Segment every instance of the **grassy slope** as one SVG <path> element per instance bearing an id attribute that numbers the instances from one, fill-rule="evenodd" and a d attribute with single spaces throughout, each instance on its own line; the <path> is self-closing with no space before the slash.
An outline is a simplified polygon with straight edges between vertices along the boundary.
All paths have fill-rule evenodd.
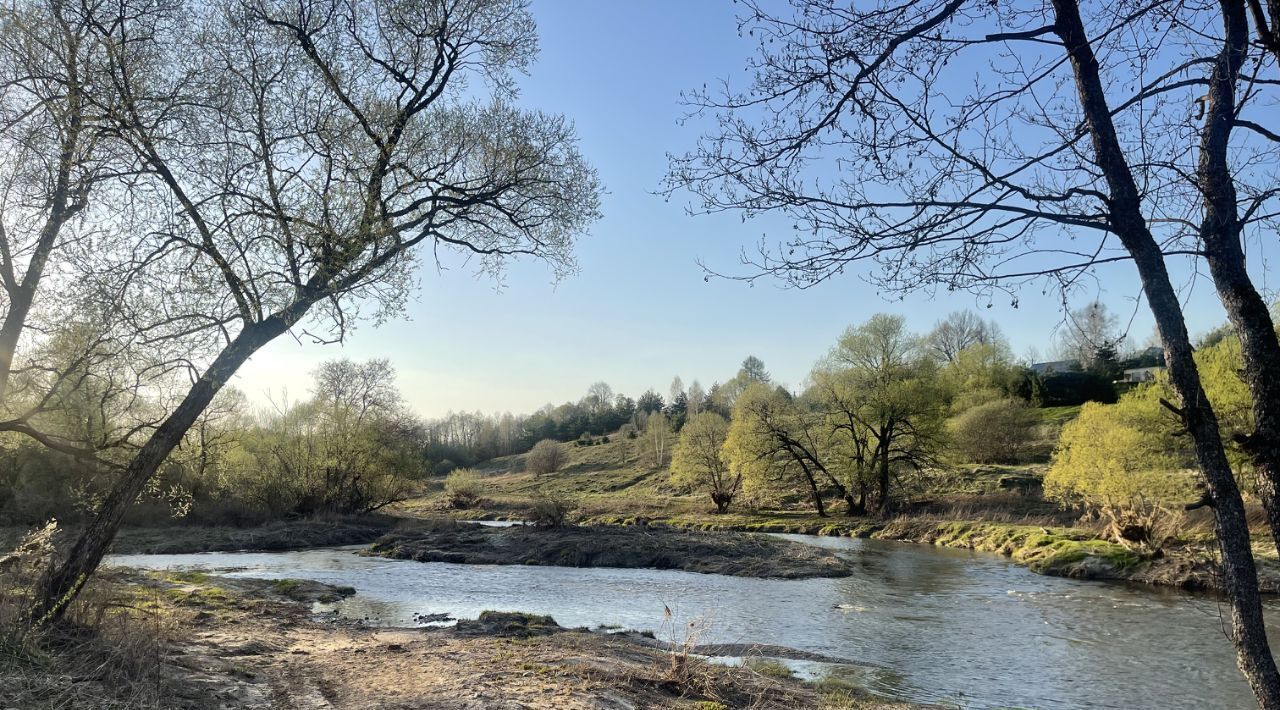
<path id="1" fill-rule="evenodd" d="M 449 513 L 463 518 L 524 519 L 532 498 L 539 492 L 575 498 L 583 522 L 610 524 L 656 524 L 689 529 L 783 532 L 884 538 L 997 552 L 1042 573 L 1094 578 L 1120 578 L 1196 587 L 1212 583 L 1212 568 L 1202 561 L 1206 541 L 1199 536 L 1174 560 L 1148 561 L 1125 547 L 1100 539 L 1095 529 L 1077 526 L 1074 515 L 1041 498 L 1035 483 L 1042 477 L 1058 430 L 1078 413 L 1080 407 L 1058 407 L 1039 410 L 1045 422 L 1042 438 L 1033 449 L 1037 463 L 1018 466 L 956 465 L 933 475 L 926 496 L 915 496 L 907 513 L 892 519 L 844 517 L 842 505 L 833 504 L 832 516 L 823 519 L 809 510 L 750 510 L 738 505 L 728 515 L 716 515 L 705 495 L 692 495 L 669 486 L 667 472 L 640 461 L 638 442 L 613 435 L 609 443 L 586 447 L 566 444 L 570 462 L 562 471 L 538 477 L 523 472 L 523 454 L 495 459 L 476 468 L 484 476 L 485 500 L 477 509 Z M 441 488 L 437 483 L 425 497 L 403 503 L 399 511 L 409 515 L 439 514 L 444 506 Z M 1280 570 L 1273 552 L 1261 545 L 1259 552 L 1270 557 L 1258 560 L 1264 569 L 1275 568 L 1276 579 L 1264 585 L 1280 592 Z"/>

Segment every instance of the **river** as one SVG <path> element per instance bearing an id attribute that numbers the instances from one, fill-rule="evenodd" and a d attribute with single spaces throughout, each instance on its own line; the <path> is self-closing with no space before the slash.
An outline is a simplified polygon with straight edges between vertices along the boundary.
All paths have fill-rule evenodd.
<path id="1" fill-rule="evenodd" d="M 682 641 L 691 632 L 699 643 L 758 643 L 783 645 L 872 664 L 823 669 L 850 676 L 873 691 L 914 701 L 943 703 L 968 708 L 1254 708 L 1225 633 L 1226 609 L 1213 598 L 1116 584 L 1084 582 L 1037 575 L 995 555 L 875 540 L 781 536 L 840 550 L 857 563 L 857 573 L 843 579 L 767 580 L 656 570 L 592 569 L 524 566 L 469 566 L 361 557 L 353 547 L 278 553 L 214 553 L 179 555 L 127 555 L 110 558 L 110 564 L 138 567 L 194 569 L 265 578 L 304 578 L 355 587 L 357 594 L 325 609 L 375 625 L 413 626 L 416 614 L 443 613 L 471 619 L 487 608 L 549 614 L 564 626 L 612 626 L 655 631 L 662 640 Z M 672 609 L 676 623 L 664 623 L 664 607 Z M 1280 604 L 1272 602 L 1268 611 L 1280 614 Z"/>

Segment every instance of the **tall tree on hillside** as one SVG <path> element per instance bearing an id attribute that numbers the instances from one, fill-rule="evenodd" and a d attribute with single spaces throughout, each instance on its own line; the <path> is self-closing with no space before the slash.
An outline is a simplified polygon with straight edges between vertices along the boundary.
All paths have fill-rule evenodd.
<path id="1" fill-rule="evenodd" d="M 665 403 L 662 397 L 651 389 L 642 394 L 636 403 L 636 411 L 648 414 L 661 411 L 665 408 Z"/>
<path id="2" fill-rule="evenodd" d="M 748 356 L 742 363 L 739 370 L 734 377 L 721 385 L 713 386 L 712 390 L 715 394 L 713 401 L 716 407 L 726 412 L 733 411 L 738 396 L 753 384 L 768 384 L 772 382 L 771 377 L 765 368 L 764 362 L 754 356 Z"/>
<path id="3" fill-rule="evenodd" d="M 706 404 L 707 394 L 699 382 L 695 379 L 689 387 L 687 395 L 687 402 L 688 416 L 691 419 L 703 412 Z"/>
<path id="4" fill-rule="evenodd" d="M 650 413 L 647 419 L 641 442 L 644 455 L 651 467 L 659 469 L 667 465 L 674 435 L 670 421 L 666 414 L 661 411 Z"/>
<path id="5" fill-rule="evenodd" d="M 612 407 L 615 396 L 611 387 L 606 382 L 600 381 L 592 384 L 588 389 L 587 393 L 583 399 L 583 403 L 592 416 L 599 416 Z"/>
<path id="6" fill-rule="evenodd" d="M 831 424 L 853 465 L 856 481 L 871 477 L 876 491 L 875 506 L 880 512 L 888 512 L 892 505 L 892 481 L 898 470 L 911 469 L 918 471 L 936 465 L 944 437 L 944 406 L 936 368 L 920 339 L 908 333 L 902 317 L 878 314 L 860 326 L 849 328 L 823 362 L 818 365 L 812 377 L 821 393 L 820 400 L 831 418 Z"/>
<path id="7" fill-rule="evenodd" d="M 781 491 L 790 493 L 797 489 L 807 491 L 819 516 L 825 517 L 827 512 L 822 493 L 824 488 L 831 487 L 849 504 L 851 513 L 857 512 L 856 504 L 841 480 L 828 465 L 829 438 L 822 417 L 777 388 L 757 382 L 747 387 L 737 399 L 724 447 L 725 456 L 731 469 L 743 473 L 745 487 L 758 491 Z"/>
<path id="8" fill-rule="evenodd" d="M 174 3 L 140 9 L 118 5 L 94 6 L 94 30 L 112 50 L 102 77 L 120 92 L 111 127 L 130 146 L 143 169 L 133 196 L 157 195 L 160 202 L 138 249 L 112 256 L 139 274 L 128 283 L 128 302 L 164 303 L 167 316 L 154 324 L 153 337 L 181 334 L 216 350 L 216 356 L 192 363 L 192 386 L 132 458 L 93 520 L 44 579 L 36 619 L 55 619 L 98 566 L 131 503 L 209 402 L 248 358 L 271 340 L 291 330 L 318 342 L 341 340 L 358 317 L 388 318 L 400 310 L 412 282 L 413 248 L 424 246 L 439 259 L 458 253 L 482 273 L 498 273 L 510 257 L 527 256 L 549 262 L 560 275 L 573 270 L 572 243 L 597 216 L 599 183 L 579 153 L 571 124 L 563 118 L 517 107 L 514 76 L 526 70 L 536 52 L 536 29 L 524 0 L 433 0 L 385 5 L 309 0 L 288 4 L 227 2 Z"/>
<path id="9" fill-rule="evenodd" d="M 771 382 L 771 377 L 765 368 L 764 362 L 754 356 L 748 356 L 742 363 L 739 373 L 739 377 L 750 383 L 767 383 Z"/>
<path id="10" fill-rule="evenodd" d="M 995 345 L 1004 342 L 1004 337 L 998 325 L 993 321 L 984 320 L 969 310 L 951 312 L 945 319 L 938 320 L 927 339 L 927 344 L 932 353 L 940 362 L 953 362 L 961 351 L 974 345 Z"/>
<path id="11" fill-rule="evenodd" d="M 1275 36 L 1276 11 L 1270 4 L 1270 25 L 1260 3 L 1232 0 L 1200 4 L 1163 2 L 1092 5 L 1083 17 L 1078 0 L 1054 0 L 1028 5 L 938 0 L 911 3 L 883 0 L 857 7 L 824 0 L 791 0 L 791 12 L 748 0 L 742 28 L 760 41 L 746 90 L 692 94 L 693 104 L 718 122 L 693 152 L 673 160 L 669 185 L 694 191 L 706 211 L 780 212 L 797 222 L 796 236 L 747 258 L 746 280 L 774 275 L 800 288 L 822 282 L 866 260 L 880 266 L 872 275 L 889 292 L 932 286 L 1009 293 L 1037 278 L 1069 288 L 1104 264 L 1132 261 L 1157 324 L 1184 428 L 1196 443 L 1196 459 L 1213 505 L 1239 665 L 1263 706 L 1280 709 L 1280 678 L 1268 644 L 1242 500 L 1219 436 L 1217 417 L 1205 397 L 1168 260 L 1183 257 L 1204 262 L 1239 337 L 1255 415 L 1255 429 L 1239 441 L 1251 456 L 1275 541 L 1280 546 L 1280 351 L 1273 321 L 1245 266 L 1243 244 L 1255 234 L 1266 234 L 1277 210 L 1280 142 L 1269 124 L 1279 86 L 1264 41 Z M 1250 45 L 1250 9 L 1263 43 Z"/>
<path id="12" fill-rule="evenodd" d="M 673 473 L 672 483 L 705 492 L 716 506 L 716 513 L 726 513 L 740 487 L 742 478 L 741 472 L 731 469 L 722 449 L 728 432 L 728 422 L 718 414 L 706 412 L 691 417 L 681 431 L 679 439 L 672 453 L 671 469 Z"/>

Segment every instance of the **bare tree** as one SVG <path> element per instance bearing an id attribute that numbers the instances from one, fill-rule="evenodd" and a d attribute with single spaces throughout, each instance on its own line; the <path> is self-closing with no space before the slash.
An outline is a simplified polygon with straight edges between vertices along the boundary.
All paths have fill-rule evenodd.
<path id="1" fill-rule="evenodd" d="M 689 387 L 687 395 L 688 403 L 688 413 L 689 419 L 693 418 L 703 411 L 707 397 L 707 393 L 701 385 L 698 380 L 694 380 Z"/>
<path id="2" fill-rule="evenodd" d="M 693 152 L 673 159 L 668 185 L 692 190 L 705 211 L 782 212 L 797 222 L 797 237 L 744 256 L 747 280 L 773 276 L 800 288 L 820 283 L 866 260 L 880 267 L 872 277 L 889 292 L 933 286 L 1011 296 L 1028 281 L 1045 280 L 1068 291 L 1105 265 L 1132 261 L 1157 324 L 1179 405 L 1169 405 L 1192 438 L 1215 519 L 1239 664 L 1264 707 L 1280 708 L 1280 678 L 1268 646 L 1241 496 L 1220 440 L 1217 418 L 1201 387 L 1169 260 L 1204 261 L 1245 349 L 1246 380 L 1254 398 L 1255 432 L 1240 442 L 1251 455 L 1274 535 L 1280 545 L 1280 347 L 1269 315 L 1245 267 L 1242 244 L 1275 221 L 1280 138 L 1268 125 L 1275 98 L 1274 58 L 1248 43 L 1249 19 L 1244 0 L 1203 4 L 1118 1 L 1093 7 L 1085 18 L 1075 0 L 1023 4 L 885 0 L 856 8 L 828 0 L 791 0 L 793 12 L 780 14 L 750 1 L 742 25 L 761 42 L 748 89 L 694 93 L 689 100 L 719 122 Z M 1260 35 L 1275 29 L 1262 27 L 1259 3 L 1251 3 Z"/>
<path id="3" fill-rule="evenodd" d="M 568 457 L 560 442 L 550 439 L 544 439 L 535 444 L 526 457 L 525 467 L 536 476 L 553 473 L 559 470 L 567 463 Z"/>
<path id="4" fill-rule="evenodd" d="M 131 274 L 131 299 L 164 297 L 168 314 L 152 325 L 153 337 L 182 337 L 216 345 L 212 358 L 192 365 L 193 385 L 129 462 L 112 492 L 63 560 L 45 577 L 37 618 L 54 619 L 97 567 L 119 527 L 124 510 L 231 375 L 260 347 L 290 330 L 319 342 L 340 340 L 357 317 L 388 318 L 399 309 L 411 282 L 414 247 L 427 246 L 440 259 L 460 253 L 480 272 L 497 273 L 509 257 L 528 256 L 548 262 L 559 275 L 571 271 L 573 241 L 597 215 L 599 187 L 595 174 L 578 153 L 572 127 L 564 118 L 514 106 L 514 74 L 525 70 L 537 48 L 535 27 L 524 0 L 423 0 L 386 5 L 353 0 L 227 2 L 152 7 L 147 14 L 120 7 L 94 24 L 111 51 L 109 77 L 122 106 L 111 114 L 114 129 L 144 163 L 148 179 L 133 194 L 153 191 L 156 203 L 151 232 L 120 262 Z M 474 98 L 487 86 L 489 98 Z"/>
<path id="5" fill-rule="evenodd" d="M 589 387 L 586 395 L 582 401 L 592 416 L 598 416 L 611 408 L 614 400 L 614 393 L 610 385 L 602 381 L 594 383 Z"/>
<path id="6" fill-rule="evenodd" d="M 1117 351 L 1124 338 L 1120 330 L 1117 318 L 1109 312 L 1105 304 L 1099 301 L 1094 301 L 1069 312 L 1065 325 L 1059 336 L 1059 352 L 1063 357 L 1076 359 L 1085 369 L 1091 367 L 1101 351 Z"/>
<path id="7" fill-rule="evenodd" d="M 981 344 L 995 344 L 1003 341 L 1003 335 L 998 325 L 993 321 L 987 321 L 968 310 L 951 312 L 946 318 L 938 321 L 928 336 L 927 344 L 933 355 L 941 361 L 948 362 L 954 361 L 959 352 L 971 346 Z"/>

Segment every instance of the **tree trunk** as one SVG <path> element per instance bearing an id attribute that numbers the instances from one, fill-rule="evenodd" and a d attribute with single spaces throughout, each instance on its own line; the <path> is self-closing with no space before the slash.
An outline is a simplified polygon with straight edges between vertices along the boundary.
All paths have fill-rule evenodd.
<path id="1" fill-rule="evenodd" d="M 41 625 L 57 621 L 100 564 L 116 535 L 126 512 L 171 451 L 175 447 L 218 392 L 242 364 L 257 350 L 289 327 L 283 318 L 275 316 L 265 321 L 247 326 L 218 356 L 192 387 L 179 405 L 160 425 L 133 458 L 100 507 L 93 520 L 82 532 L 64 559 L 48 569 L 40 583 L 40 595 L 32 611 L 32 620 Z"/>
<path id="2" fill-rule="evenodd" d="M 877 450 L 877 484 L 878 490 L 877 511 L 881 513 L 887 512 L 889 507 L 890 476 L 889 457 L 889 442 L 883 439 Z"/>
<path id="3" fill-rule="evenodd" d="M 854 496 L 850 493 L 845 498 L 848 508 L 847 514 L 850 516 L 860 516 L 865 515 L 867 511 L 866 504 L 866 486 L 860 483 L 859 488 L 858 496 L 855 500 Z"/>
<path id="4" fill-rule="evenodd" d="M 712 498 L 715 505 L 717 514 L 726 514 L 732 500 L 732 494 L 718 492 L 712 494 Z"/>
<path id="5" fill-rule="evenodd" d="M 1215 415 L 1202 388 L 1183 314 L 1161 253 L 1142 216 L 1140 196 L 1115 131 L 1096 61 L 1082 23 L 1076 0 L 1053 0 L 1056 19 L 1054 28 L 1066 48 L 1073 67 L 1080 100 L 1098 164 L 1110 188 L 1109 217 L 1113 229 L 1135 262 L 1163 343 L 1172 384 L 1182 404 L 1181 416 L 1194 441 L 1195 454 L 1215 510 L 1215 526 L 1221 552 L 1225 586 L 1231 610 L 1232 634 L 1237 651 L 1237 662 L 1263 708 L 1280 710 L 1280 678 L 1268 644 L 1242 498 L 1225 455 Z"/>
<path id="6" fill-rule="evenodd" d="M 808 483 L 810 488 L 812 497 L 819 517 L 827 517 L 825 507 L 815 479 L 803 458 L 793 453 L 793 457 L 800 465 Z"/>
<path id="7" fill-rule="evenodd" d="M 1269 310 L 1249 277 L 1240 241 L 1242 228 L 1237 209 L 1237 193 L 1228 160 L 1229 143 L 1236 109 L 1235 89 L 1248 46 L 1248 20 L 1243 2 L 1221 2 L 1225 27 L 1224 46 L 1216 60 L 1206 96 L 1205 124 L 1202 133 L 1198 177 L 1206 208 L 1200 230 L 1206 258 L 1215 287 L 1242 346 L 1244 377 L 1253 401 L 1254 432 L 1239 441 L 1256 469 L 1258 493 L 1266 510 L 1274 542 L 1280 552 L 1280 438 L 1280 346 Z"/>

